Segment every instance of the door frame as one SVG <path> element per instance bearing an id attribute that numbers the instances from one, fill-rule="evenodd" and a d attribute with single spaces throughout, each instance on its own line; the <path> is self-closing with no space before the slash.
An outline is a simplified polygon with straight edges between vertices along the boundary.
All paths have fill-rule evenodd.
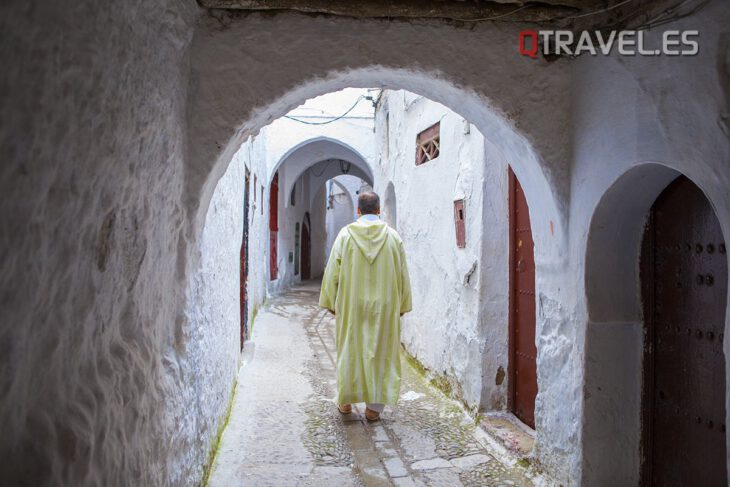
<path id="1" fill-rule="evenodd" d="M 311 279 L 311 220 L 308 212 L 305 213 L 302 223 L 302 230 L 300 236 L 301 241 L 299 246 L 301 255 L 300 260 L 300 271 L 301 279 Z M 305 261 L 304 255 L 304 248 L 303 241 L 304 243 L 305 228 L 308 239 L 306 250 L 308 254 Z M 305 262 L 307 270 L 305 278 Z"/>
<path id="2" fill-rule="evenodd" d="M 250 190 L 250 171 L 246 168 L 245 175 L 245 180 L 243 198 L 243 226 L 240 261 L 240 314 L 240 349 L 243 350 L 245 341 L 248 333 L 247 326 L 248 303 L 247 282 L 249 267 L 248 236 L 249 225 L 248 224 L 249 208 L 250 204 L 249 200 Z"/>
<path id="3" fill-rule="evenodd" d="M 651 457 L 653 446 L 653 415 L 654 393 L 654 363 L 655 319 L 653 311 L 655 306 L 655 225 L 654 204 L 651 205 L 641 246 L 639 266 L 639 274 L 644 323 L 644 338 L 642 360 L 642 381 L 640 415 L 641 419 L 640 444 L 640 473 L 639 477 L 641 486 L 651 485 L 652 477 L 652 466 Z"/>
<path id="4" fill-rule="evenodd" d="M 532 425 L 527 423 L 515 413 L 517 385 L 516 375 L 517 369 L 515 356 L 517 352 L 517 341 L 515 337 L 517 329 L 517 320 L 516 312 L 519 301 L 517 297 L 517 266 L 515 248 L 517 230 L 516 225 L 516 200 L 514 196 L 516 192 L 516 186 L 519 185 L 524 196 L 524 191 L 511 167 L 508 165 L 508 196 L 509 246 L 508 261 L 509 265 L 508 282 L 508 400 L 508 409 L 519 420 L 528 427 L 535 429 L 534 403 L 532 413 Z M 528 222 L 530 230 L 530 237 L 533 242 L 533 272 L 535 280 L 532 287 L 536 291 L 536 265 L 534 261 L 534 240 L 532 236 L 532 223 L 529 217 L 529 207 L 525 198 L 525 202 L 528 213 Z M 536 321 L 537 317 L 537 305 L 533 302 L 535 319 L 533 336 L 537 337 Z M 535 358 L 535 377 L 537 393 L 539 393 L 539 385 L 537 381 L 537 358 Z M 537 347 L 535 343 L 535 354 L 537 354 Z"/>
<path id="5" fill-rule="evenodd" d="M 508 264 L 509 268 L 508 275 L 508 398 L 507 405 L 510 412 L 514 410 L 515 406 L 515 398 L 516 386 L 514 376 L 516 346 L 514 338 L 516 326 L 515 309 L 516 303 L 514 294 L 516 278 L 515 253 L 514 249 L 515 239 L 515 203 L 514 198 L 516 177 L 512 169 L 508 165 L 508 244 L 509 248 L 508 255 Z"/>

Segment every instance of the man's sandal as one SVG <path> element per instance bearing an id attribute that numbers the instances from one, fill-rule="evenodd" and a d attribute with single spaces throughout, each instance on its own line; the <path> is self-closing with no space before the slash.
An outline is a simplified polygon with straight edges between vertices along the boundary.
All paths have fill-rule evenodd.
<path id="1" fill-rule="evenodd" d="M 365 416 L 367 420 L 372 422 L 377 421 L 380 419 L 380 413 L 376 411 L 371 410 L 367 408 L 365 410 Z"/>
<path id="2" fill-rule="evenodd" d="M 338 409 L 341 414 L 350 414 L 352 411 L 352 405 L 350 404 L 345 404 L 341 405 L 338 405 Z"/>

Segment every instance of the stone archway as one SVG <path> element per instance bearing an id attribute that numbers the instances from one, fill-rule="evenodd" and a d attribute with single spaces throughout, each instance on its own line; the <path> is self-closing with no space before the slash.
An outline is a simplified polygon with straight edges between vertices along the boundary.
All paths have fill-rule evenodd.
<path id="1" fill-rule="evenodd" d="M 310 198 L 317 193 L 318 186 L 324 181 L 343 173 L 342 168 L 344 164 L 349 174 L 356 176 L 372 184 L 373 180 L 373 171 L 371 165 L 358 150 L 342 141 L 326 137 L 317 137 L 304 141 L 289 149 L 276 163 L 271 169 L 269 176 L 270 181 L 278 171 L 284 195 L 290 195 L 294 186 L 308 170 L 313 170 L 317 175 L 317 180 L 312 182 L 312 187 L 310 191 Z M 289 198 L 284 199 L 284 205 L 288 206 Z"/>
<path id="2" fill-rule="evenodd" d="M 324 267 L 323 261 L 325 241 L 324 221 L 325 217 L 324 198 L 317 200 L 326 181 L 344 174 L 352 175 L 370 183 L 373 181 L 373 171 L 370 163 L 360 151 L 343 141 L 327 137 L 313 137 L 302 141 L 285 151 L 269 169 L 271 179 L 275 174 L 280 188 L 279 206 L 280 210 L 279 219 L 277 267 L 282 271 L 279 280 L 270 282 L 268 288 L 272 291 L 282 290 L 302 278 L 297 265 L 301 250 L 295 247 L 301 242 L 301 235 L 296 235 L 297 225 L 300 229 L 305 212 L 311 212 L 312 224 L 308 230 L 311 240 L 311 277 L 319 277 Z M 296 186 L 297 205 L 291 206 L 291 196 Z"/>
<path id="3" fill-rule="evenodd" d="M 572 141 L 570 131 L 570 76 L 555 63 L 526 63 L 517 56 L 504 56 L 513 49 L 520 30 L 514 27 L 496 30 L 437 26 L 434 30 L 376 22 L 353 25 L 348 19 L 326 19 L 284 15 L 269 19 L 257 15 L 201 21 L 190 49 L 191 75 L 195 81 L 186 112 L 191 114 L 188 133 L 183 202 L 188 220 L 187 240 L 197 242 L 216 183 L 242 142 L 307 99 L 348 87 L 404 89 L 443 104 L 466 119 L 487 137 L 501 157 L 510 164 L 523 187 L 530 207 L 535 246 L 537 322 L 536 326 L 538 383 L 551 384 L 540 389 L 535 408 L 536 424 L 535 455 L 556 478 L 576 478 L 580 462 L 580 424 L 562 421 L 566 417 L 580 417 L 582 404 L 578 399 L 566 402 L 565 397 L 575 397 L 580 381 L 579 365 L 583 362 L 583 346 L 571 346 L 582 332 L 562 325 L 573 317 L 575 304 L 570 297 L 568 222 Z M 469 47 L 470 57 L 443 49 L 444 42 Z M 198 267 L 193 249 L 182 259 L 192 272 Z M 505 75 L 528 83 L 505 83 Z M 267 43 L 254 33 L 267 31 Z"/>
<path id="4" fill-rule="evenodd" d="M 535 211 L 532 215 L 535 246 L 536 276 L 536 298 L 551 304 L 538 308 L 537 336 L 545 323 L 564 320 L 568 310 L 559 307 L 559 286 L 546 285 L 556 268 L 566 269 L 564 262 L 567 257 L 565 242 L 567 235 L 563 219 L 568 206 L 558 203 L 565 189 L 551 183 L 555 169 L 539 155 L 535 143 L 551 145 L 561 137 L 554 137 L 548 142 L 540 136 L 527 138 L 487 95 L 487 87 L 480 94 L 435 71 L 426 72 L 422 68 L 404 69 L 411 63 L 403 59 L 402 67 L 383 68 L 364 58 L 340 69 L 328 70 L 326 78 L 316 72 L 311 78 L 299 77 L 283 90 L 270 84 L 261 90 L 273 88 L 267 96 L 256 100 L 257 105 L 264 104 L 252 112 L 248 108 L 234 114 L 237 102 L 226 107 L 226 113 L 215 112 L 215 122 L 226 118 L 236 126 L 237 130 L 218 128 L 231 134 L 229 141 L 217 151 L 203 150 L 205 133 L 191 131 L 194 157 L 188 162 L 208 168 L 208 177 L 189 181 L 191 194 L 198 194 L 201 199 L 192 202 L 193 232 L 200 226 L 199 214 L 206 204 L 219 172 L 242 139 L 259 129 L 264 122 L 280 116 L 308 98 L 347 87 L 378 87 L 408 90 L 443 104 L 468 119 L 483 133 L 490 134 L 490 141 L 504 160 L 510 163 L 521 182 L 530 205 Z M 553 384 L 536 401 L 536 418 L 564 416 L 556 411 L 565 409 L 564 397 L 574 389 L 556 366 L 541 367 L 540 347 L 538 347 L 538 380 Z M 536 426 L 536 453 L 540 456 L 540 445 L 547 445 L 542 451 L 549 451 L 548 445 L 560 442 L 566 435 L 579 441 L 579 424 L 567 427 L 574 433 L 568 433 L 560 422 L 538 420 Z M 213 93 L 201 87 L 192 103 L 198 106 L 199 122 L 206 118 Z M 550 350 L 552 363 L 579 363 L 581 358 L 557 358 L 569 354 L 575 355 L 575 350 L 560 345 Z M 558 473 L 569 467 L 552 452 L 544 460 L 556 466 L 556 475 L 572 475 Z M 244 70 L 228 79 L 227 83 L 240 84 L 247 74 Z M 201 55 L 211 46 L 200 45 L 194 57 Z M 574 458 L 580 454 L 575 444 L 567 455 Z M 500 102 L 509 103 L 518 101 L 507 96 Z M 571 403 L 570 407 L 578 413 L 580 403 Z M 559 148 L 551 147 L 552 157 L 561 152 Z M 545 106 L 534 106 L 535 113 L 544 111 Z M 235 89 L 227 84 L 219 87 L 224 90 Z M 531 122 L 525 122 L 520 129 L 528 128 Z"/>

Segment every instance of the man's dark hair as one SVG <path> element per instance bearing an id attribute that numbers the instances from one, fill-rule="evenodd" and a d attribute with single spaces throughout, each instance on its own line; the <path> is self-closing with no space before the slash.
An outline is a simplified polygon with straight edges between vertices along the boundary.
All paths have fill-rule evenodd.
<path id="1" fill-rule="evenodd" d="M 358 208 L 362 215 L 371 214 L 375 214 L 379 210 L 380 204 L 379 196 L 375 192 L 367 191 L 360 194 L 358 198 Z"/>

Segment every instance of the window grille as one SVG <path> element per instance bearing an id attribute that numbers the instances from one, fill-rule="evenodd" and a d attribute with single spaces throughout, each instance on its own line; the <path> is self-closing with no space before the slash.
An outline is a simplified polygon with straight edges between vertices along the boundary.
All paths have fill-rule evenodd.
<path id="1" fill-rule="evenodd" d="M 440 146 L 440 122 L 437 123 L 428 128 L 417 135 L 416 144 L 416 165 L 420 165 L 426 162 L 433 160 L 439 156 Z"/>

